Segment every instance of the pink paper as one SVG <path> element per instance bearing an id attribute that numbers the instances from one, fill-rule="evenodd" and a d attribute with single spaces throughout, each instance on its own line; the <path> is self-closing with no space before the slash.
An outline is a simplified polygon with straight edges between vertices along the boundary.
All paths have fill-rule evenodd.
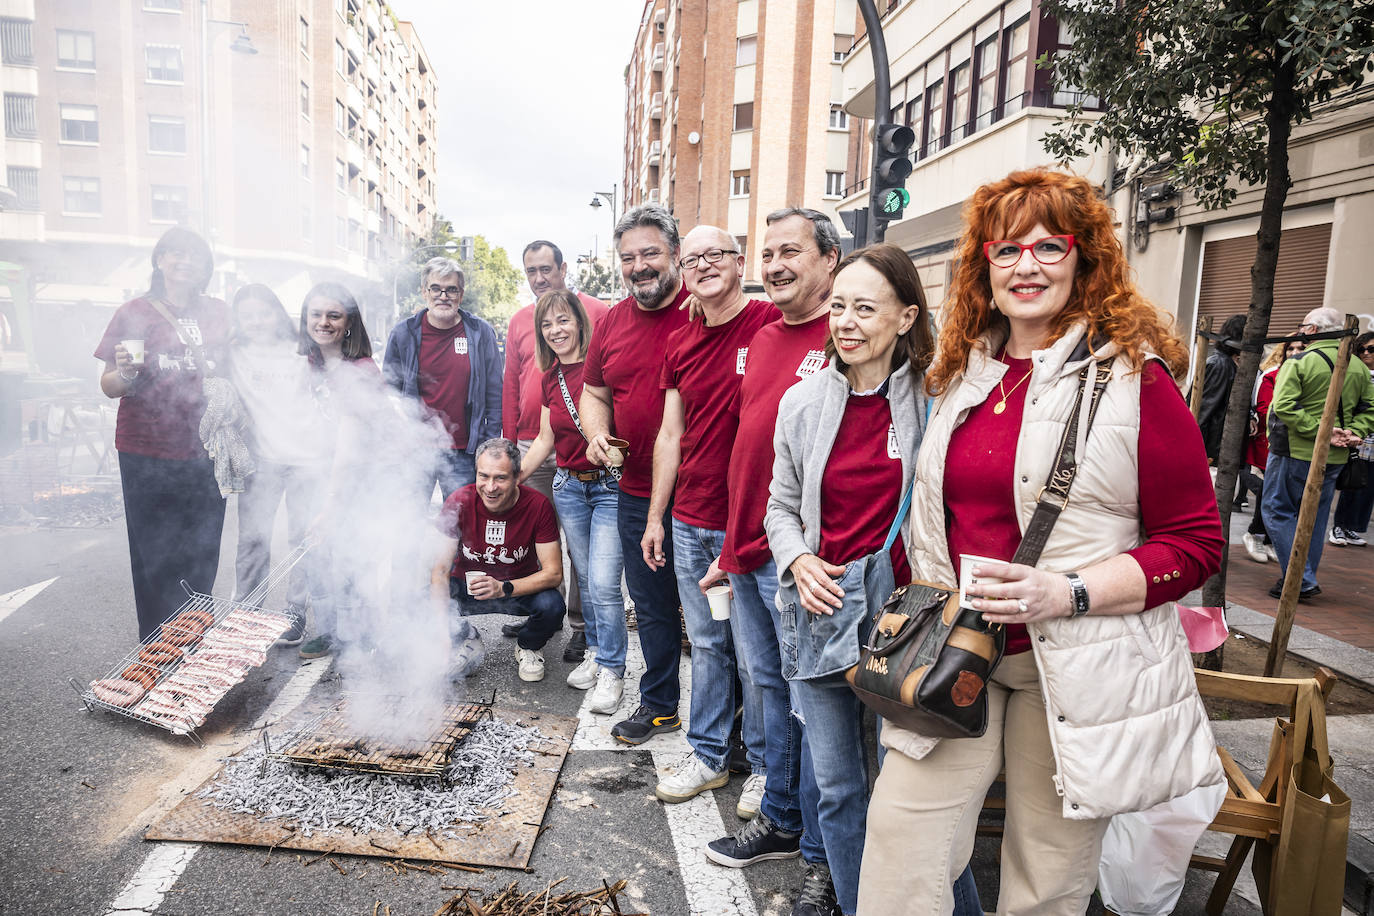
<path id="1" fill-rule="evenodd" d="M 1218 607 L 1191 607 L 1177 604 L 1180 620 L 1188 640 L 1191 652 L 1196 653 L 1211 651 L 1224 643 L 1228 635 L 1223 609 Z"/>

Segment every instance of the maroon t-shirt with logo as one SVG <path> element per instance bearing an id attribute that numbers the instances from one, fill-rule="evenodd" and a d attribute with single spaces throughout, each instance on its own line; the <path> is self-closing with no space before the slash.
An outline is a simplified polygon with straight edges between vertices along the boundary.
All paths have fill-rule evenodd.
<path id="1" fill-rule="evenodd" d="M 204 376 L 216 374 L 216 364 L 223 359 L 228 336 L 229 316 L 224 302 L 202 296 L 179 313 L 172 312 L 180 327 L 174 328 L 145 297 L 127 302 L 116 311 L 94 353 L 97 358 L 113 363 L 116 345 L 127 339 L 144 339 L 145 362 L 139 371 L 131 393 L 121 398 L 117 415 L 115 445 L 117 451 L 164 459 L 185 460 L 207 457 L 198 432 L 205 405 L 202 384 Z"/>
<path id="2" fill-rule="evenodd" d="M 738 418 L 738 428 L 727 475 L 728 509 L 725 540 L 720 557 L 720 569 L 739 574 L 752 572 L 771 559 L 764 523 L 775 456 L 773 441 L 780 399 L 789 387 L 825 366 L 824 344 L 828 336 L 829 311 L 804 323 L 791 325 L 779 320 L 760 328 L 752 341 L 733 410 Z"/>
<path id="3" fill-rule="evenodd" d="M 452 438 L 452 449 L 463 450 L 468 445 L 469 423 L 467 403 L 471 372 L 468 337 L 461 319 L 454 327 L 443 329 L 430 325 L 427 312 L 421 322 L 421 338 L 419 372 L 419 391 L 422 401 L 439 414 Z"/>
<path id="4" fill-rule="evenodd" d="M 550 410 L 550 425 L 553 432 L 557 467 L 580 471 L 598 469 L 586 456 L 586 440 L 569 412 L 559 379 L 560 369 L 563 374 L 568 393 L 576 409 L 581 396 L 585 363 L 555 364 L 541 376 L 541 403 Z"/>
<path id="5" fill-rule="evenodd" d="M 527 487 L 520 486 L 517 501 L 507 512 L 499 514 L 488 513 L 475 484 L 469 484 L 454 492 L 445 503 L 438 516 L 437 527 L 445 536 L 459 540 L 460 544 L 450 575 L 461 579 L 467 571 L 478 571 L 503 581 L 523 578 L 541 570 L 535 544 L 558 542 L 558 528 L 552 505 L 543 495 Z"/>
<path id="6" fill-rule="evenodd" d="M 862 396 L 850 394 L 821 482 L 821 533 L 818 555 L 827 562 L 841 565 L 880 550 L 901 502 L 903 477 L 901 457 L 888 399 L 880 394 Z M 900 533 L 890 549 L 896 585 L 908 584 L 912 577 Z"/>
<path id="7" fill-rule="evenodd" d="M 738 421 L 734 408 L 750 347 L 759 329 L 779 319 L 780 311 L 767 300 L 749 300 L 735 317 L 722 325 L 709 326 L 699 318 L 672 334 L 660 377 L 661 388 L 677 390 L 683 402 L 684 431 L 680 441 L 681 457 L 674 495 L 673 516 L 688 525 L 715 530 L 725 530 L 728 516 L 726 478 L 731 461 Z"/>
<path id="8" fill-rule="evenodd" d="M 653 446 L 662 421 L 663 392 L 659 385 L 659 377 L 670 336 L 689 321 L 687 311 L 680 307 L 689 294 L 684 283 L 673 301 L 654 311 L 641 309 L 633 296 L 621 301 L 596 325 L 585 362 L 584 386 L 610 388 L 613 411 L 613 434 L 630 442 L 620 485 L 621 491 L 646 498 L 651 495 Z"/>

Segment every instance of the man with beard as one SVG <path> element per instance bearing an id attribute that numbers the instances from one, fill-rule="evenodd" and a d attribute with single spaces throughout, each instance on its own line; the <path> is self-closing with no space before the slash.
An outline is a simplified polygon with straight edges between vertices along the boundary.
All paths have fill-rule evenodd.
<path id="1" fill-rule="evenodd" d="M 736 678 L 735 621 L 713 620 L 708 602 L 696 585 L 719 554 L 725 536 L 726 508 L 724 489 L 737 423 L 733 408 L 750 343 L 758 329 L 778 318 L 778 310 L 766 300 L 746 300 L 740 282 L 744 263 L 733 238 L 715 226 L 697 226 L 683 240 L 680 264 L 684 282 L 701 313 L 671 336 L 660 378 L 664 396 L 663 418 L 654 447 L 652 491 L 646 528 L 641 543 L 643 561 L 651 568 L 661 567 L 664 541 L 670 541 L 688 635 L 692 645 L 693 686 L 687 736 L 694 753 L 656 788 L 657 797 L 668 803 L 682 802 L 729 782 L 728 759 L 735 706 L 734 687 Z M 793 810 L 793 825 L 760 818 L 766 836 L 757 840 L 751 861 L 797 854 L 800 819 Z M 744 730 L 757 756 L 762 757 L 760 711 L 746 703 Z M 671 533 L 664 532 L 665 513 L 671 503 Z M 747 659 L 740 657 L 739 670 L 746 677 Z M 761 783 L 763 766 L 750 782 Z"/>
<path id="2" fill-rule="evenodd" d="M 546 292 L 566 290 L 567 265 L 559 248 L 552 242 L 540 239 L 525 245 L 522 257 L 526 279 L 536 301 L 520 309 L 510 319 L 507 330 L 502 401 L 502 435 L 516 442 L 523 457 L 539 433 L 541 410 L 541 374 L 535 360 L 537 330 L 533 322 L 535 304 Z M 571 574 L 565 587 L 567 615 L 572 631 L 563 653 L 564 662 L 581 663 L 585 654 L 586 640 L 576 577 Z M 555 464 L 551 454 L 543 465 L 531 473 L 525 483 L 553 502 L 552 486 Z M 593 326 L 609 311 L 600 300 L 579 292 L 578 296 Z M 506 636 L 517 636 L 522 623 L 502 627 Z"/>
<path id="3" fill-rule="evenodd" d="M 646 667 L 640 681 L 641 704 L 634 714 L 614 727 L 613 735 L 628 744 L 639 744 L 655 734 L 680 728 L 678 662 L 680 650 L 679 601 L 670 541 L 653 558 L 658 567 L 645 563 L 640 548 L 650 509 L 653 445 L 662 420 L 664 399 L 659 379 L 670 335 L 688 322 L 686 313 L 678 308 L 689 294 L 681 282 L 678 264 L 680 243 L 675 219 L 663 208 L 651 205 L 629 210 L 616 225 L 614 237 L 624 281 L 631 295 L 613 308 L 595 328 L 586 358 L 579 409 L 590 461 L 610 466 L 622 455 L 609 440 L 613 435 L 630 444 L 624 450 L 618 501 L 618 522 L 628 588 L 636 607 L 638 633 Z"/>

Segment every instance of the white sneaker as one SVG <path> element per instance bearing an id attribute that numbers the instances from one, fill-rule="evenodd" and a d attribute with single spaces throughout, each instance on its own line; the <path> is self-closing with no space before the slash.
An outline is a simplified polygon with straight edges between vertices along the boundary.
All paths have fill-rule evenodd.
<path id="1" fill-rule="evenodd" d="M 623 678 L 617 675 L 609 669 L 602 667 L 597 669 L 595 688 L 591 694 L 591 700 L 588 707 L 590 712 L 598 714 L 610 714 L 615 712 L 619 706 L 623 697 Z"/>
<path id="2" fill-rule="evenodd" d="M 521 680 L 529 682 L 541 681 L 545 674 L 545 664 L 541 651 L 516 648 L 515 655 L 518 665 L 518 674 Z"/>
<path id="3" fill-rule="evenodd" d="M 655 790 L 655 795 L 661 800 L 668 803 L 678 803 L 687 801 L 704 791 L 724 787 L 729 781 L 729 770 L 713 771 L 694 754 L 689 754 L 683 762 L 674 772 L 659 782 Z"/>
<path id="4" fill-rule="evenodd" d="M 594 651 L 589 647 L 582 662 L 569 673 L 566 680 L 568 686 L 582 690 L 587 690 L 597 683 L 597 667 Z"/>
<path id="5" fill-rule="evenodd" d="M 1362 533 L 1358 533 L 1347 530 L 1343 530 L 1348 546 L 1367 546 L 1368 542 Z"/>
<path id="6" fill-rule="evenodd" d="M 765 772 L 755 772 L 746 778 L 736 809 L 737 816 L 743 820 L 752 820 L 759 812 L 765 789 L 766 776 Z"/>
<path id="7" fill-rule="evenodd" d="M 465 637 L 455 640 L 449 662 L 449 677 L 454 680 L 465 678 L 476 672 L 482 664 L 485 656 L 485 651 L 482 639 L 475 627 L 470 626 Z"/>
<path id="8" fill-rule="evenodd" d="M 1247 532 L 1242 537 L 1245 549 L 1249 557 L 1254 561 L 1258 563 L 1266 563 L 1269 559 L 1268 555 L 1265 551 L 1261 536 Z"/>
<path id="9" fill-rule="evenodd" d="M 1338 527 L 1333 527 L 1328 536 L 1328 542 L 1333 545 L 1338 546 L 1346 546 L 1348 541 L 1343 530 Z"/>
<path id="10" fill-rule="evenodd" d="M 1271 542 L 1264 544 L 1264 550 L 1270 561 L 1278 563 L 1279 559 L 1276 550 Z"/>

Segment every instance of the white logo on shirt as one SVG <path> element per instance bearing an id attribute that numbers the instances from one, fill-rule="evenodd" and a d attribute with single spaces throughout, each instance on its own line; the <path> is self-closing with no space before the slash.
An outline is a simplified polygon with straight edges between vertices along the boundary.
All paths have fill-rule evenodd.
<path id="1" fill-rule="evenodd" d="M 500 546 L 505 544 L 506 520 L 488 520 L 486 526 L 485 541 L 491 545 Z"/>
<path id="2" fill-rule="evenodd" d="M 737 374 L 744 375 L 748 351 L 749 347 L 745 346 L 738 349 L 737 353 L 736 370 Z"/>
<path id="3" fill-rule="evenodd" d="M 195 346 L 203 346 L 203 335 L 196 319 L 192 318 L 180 318 L 179 323 L 182 331 L 191 344 Z"/>
<path id="4" fill-rule="evenodd" d="M 887 456 L 891 459 L 900 459 L 900 452 L 895 425 L 890 425 L 887 438 Z"/>
<path id="5" fill-rule="evenodd" d="M 826 362 L 824 351 L 813 349 L 808 352 L 798 367 L 795 375 L 800 378 L 804 378 L 814 374 L 818 371 L 823 368 Z"/>
<path id="6" fill-rule="evenodd" d="M 460 356 L 467 355 L 468 351 L 468 341 L 466 337 L 458 337 L 454 339 L 454 345 L 455 353 Z"/>

